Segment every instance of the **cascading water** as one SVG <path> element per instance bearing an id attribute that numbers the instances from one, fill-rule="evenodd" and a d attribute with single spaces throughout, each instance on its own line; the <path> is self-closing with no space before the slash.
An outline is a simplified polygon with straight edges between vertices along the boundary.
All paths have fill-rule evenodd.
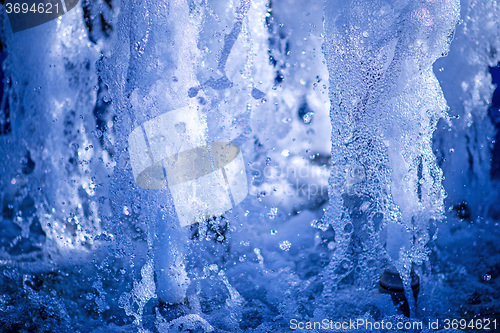
<path id="1" fill-rule="evenodd" d="M 0 328 L 2 332 L 54 331 L 105 332 L 284 332 L 302 328 L 314 331 L 412 331 L 395 328 L 397 323 L 417 324 L 415 332 L 437 332 L 428 325 L 438 319 L 441 332 L 450 332 L 443 319 L 492 320 L 498 317 L 498 214 L 498 185 L 489 177 L 494 131 L 487 110 L 493 90 L 487 67 L 499 63 L 500 5 L 495 1 L 453 0 L 330 1 L 206 0 L 100 1 L 83 1 L 63 15 L 43 24 L 13 34 L 6 4 L 1 26 L 3 88 L 0 121 L 1 176 L 0 265 Z M 408 312 L 376 288 L 385 269 L 401 279 L 409 306 Z M 394 328 L 337 327 L 348 321 L 391 322 Z M 412 291 L 414 275 L 420 276 L 418 299 Z"/>
<path id="2" fill-rule="evenodd" d="M 384 2 L 376 2 L 370 5 L 341 1 L 327 4 L 325 15 L 325 56 L 329 66 L 332 130 L 332 146 L 333 166 L 329 189 L 330 201 L 325 220 L 332 224 L 337 244 L 333 258 L 328 268 L 336 278 L 330 280 L 335 284 L 354 271 L 354 279 L 363 285 L 369 285 L 380 272 L 380 266 L 387 260 L 396 267 L 402 276 L 409 280 L 412 263 L 422 263 L 425 259 L 425 246 L 429 239 L 428 222 L 441 218 L 443 206 L 443 190 L 441 186 L 441 172 L 437 167 L 431 145 L 432 135 L 440 118 L 444 116 L 446 104 L 437 80 L 432 71 L 432 63 L 446 52 L 458 15 L 459 2 L 453 1 L 434 3 L 421 3 L 395 2 L 390 6 Z M 386 255 L 378 236 L 385 233 Z M 374 26 L 373 22 L 384 22 Z"/>

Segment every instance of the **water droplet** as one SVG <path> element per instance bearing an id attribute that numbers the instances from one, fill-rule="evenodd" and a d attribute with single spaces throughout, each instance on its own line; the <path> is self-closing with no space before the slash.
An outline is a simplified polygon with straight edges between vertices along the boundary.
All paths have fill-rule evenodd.
<path id="1" fill-rule="evenodd" d="M 303 116 L 303 120 L 305 124 L 307 124 L 311 123 L 311 122 L 313 118 L 314 112 L 311 112 L 313 111 L 307 113 Z"/>
<path id="2" fill-rule="evenodd" d="M 197 87 L 193 87 L 188 90 L 188 96 L 189 98 L 193 98 L 193 97 L 197 96 L 199 88 Z"/>
<path id="3" fill-rule="evenodd" d="M 315 219 L 311 221 L 311 226 L 315 228 L 317 228 L 323 231 L 326 231 L 328 228 L 328 224 L 322 223 L 322 221 L 319 221 Z"/>
<path id="4" fill-rule="evenodd" d="M 344 227 L 344 231 L 347 233 L 351 233 L 353 230 L 353 224 L 351 222 L 347 222 L 349 223 L 346 223 Z"/>
<path id="5" fill-rule="evenodd" d="M 290 247 L 291 247 L 291 243 L 288 241 L 286 240 L 282 242 L 279 245 L 280 249 L 284 251 L 289 251 Z"/>
<path id="6" fill-rule="evenodd" d="M 251 94 L 254 99 L 260 99 L 264 97 L 265 95 L 265 93 L 260 90 L 256 88 L 253 88 Z"/>

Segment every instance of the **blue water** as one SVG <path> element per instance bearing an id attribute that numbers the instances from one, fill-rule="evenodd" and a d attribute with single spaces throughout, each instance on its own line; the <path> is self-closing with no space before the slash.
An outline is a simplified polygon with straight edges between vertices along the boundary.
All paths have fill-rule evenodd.
<path id="1" fill-rule="evenodd" d="M 295 332 L 446 332 L 473 331 L 481 324 L 500 330 L 500 64 L 500 4 L 494 1 L 302 1 L 237 0 L 233 1 L 83 1 L 58 19 L 14 34 L 5 10 L 1 15 L 0 207 L 0 332 Z M 212 209 L 227 199 L 233 207 L 181 228 L 181 206 L 170 177 L 165 189 L 152 190 L 140 185 L 135 168 L 153 155 L 154 138 L 174 147 L 173 132 L 187 133 L 184 144 L 197 135 L 207 142 L 230 142 L 240 147 L 248 193 L 240 204 L 234 202 L 240 182 L 226 199 L 213 187 L 203 188 L 199 197 L 215 198 Z M 400 273 L 410 305 L 407 314 L 378 288 L 379 278 L 386 268 Z M 158 138 L 148 132 L 148 122 L 188 106 L 199 115 L 178 123 Z M 136 160 L 129 136 L 136 127 L 148 138 L 142 157 Z M 393 329 L 362 326 L 336 329 L 334 322 L 392 323 Z M 420 277 L 420 289 L 416 301 L 409 291 L 411 271 Z M 183 171 L 201 169 L 201 155 Z M 212 146 L 208 163 L 212 172 L 217 164 Z M 330 324 L 305 330 L 306 325 L 325 320 Z M 166 158 L 158 174 L 168 179 Z M 397 323 L 415 326 L 398 330 Z M 223 180 L 234 176 L 226 169 Z M 437 330 L 428 324 L 439 321 Z"/>

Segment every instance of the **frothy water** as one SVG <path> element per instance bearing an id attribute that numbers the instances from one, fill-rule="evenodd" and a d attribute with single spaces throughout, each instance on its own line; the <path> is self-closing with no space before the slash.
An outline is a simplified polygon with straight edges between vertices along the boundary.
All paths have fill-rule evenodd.
<path id="1" fill-rule="evenodd" d="M 496 2 L 468 1 L 258 1 L 99 1 L 83 2 L 56 20 L 13 34 L 6 13 L 2 14 L 3 89 L 0 122 L 1 177 L 0 268 L 0 331 L 163 332 L 283 332 L 292 330 L 294 322 L 342 322 L 351 320 L 426 323 L 419 331 L 431 332 L 427 322 L 447 318 L 493 318 L 498 315 L 498 199 L 498 185 L 490 176 L 491 149 L 495 132 L 487 113 L 494 87 L 487 69 L 500 61 L 499 43 L 500 7 Z M 379 277 L 387 268 L 400 275 L 409 303 L 408 319 L 386 294 L 378 292 Z M 173 182 L 218 185 L 194 186 L 180 197 Z M 420 293 L 415 300 L 411 285 L 414 274 L 420 277 Z M 150 166 L 152 178 L 137 178 Z M 129 139 L 134 131 L 144 142 Z M 315 331 L 342 331 L 332 326 Z"/>
<path id="2" fill-rule="evenodd" d="M 330 89 L 332 129 L 332 169 L 329 191 L 330 199 L 328 211 L 324 218 L 331 223 L 338 245 L 328 268 L 337 279 L 354 274 L 353 278 L 363 285 L 374 283 L 383 265 L 393 264 L 402 275 L 409 277 L 412 263 L 420 264 L 426 257 L 425 246 L 429 239 L 428 224 L 430 220 L 438 220 L 442 217 L 444 192 L 441 186 L 442 175 L 432 151 L 431 140 L 439 119 L 445 115 L 446 102 L 432 68 L 433 62 L 447 52 L 450 36 L 458 19 L 459 2 L 454 1 L 416 4 L 396 2 L 391 6 L 382 2 L 376 2 L 370 5 L 344 2 L 329 3 L 325 8 L 325 38 L 324 49 L 330 75 Z M 336 274 L 337 266 L 343 270 L 341 275 Z M 384 22 L 378 26 L 372 22 Z"/>

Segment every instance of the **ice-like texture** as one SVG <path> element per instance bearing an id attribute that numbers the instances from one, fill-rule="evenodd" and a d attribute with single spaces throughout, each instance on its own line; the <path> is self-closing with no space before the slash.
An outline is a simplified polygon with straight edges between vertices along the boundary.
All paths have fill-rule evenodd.
<path id="1" fill-rule="evenodd" d="M 109 161 L 100 149 L 95 133 L 95 121 L 92 113 L 96 95 L 94 88 L 97 81 L 95 66 L 97 51 L 88 40 L 88 35 L 81 19 L 82 9 L 77 8 L 60 18 L 29 30 L 13 34 L 5 17 L 3 21 L 4 40 L 7 47 L 7 58 L 4 64 L 7 92 L 4 108 L 10 109 L 11 136 L 1 136 L 0 149 L 3 157 L 0 162 L 3 205 L 9 209 L 16 224 L 27 231 L 33 223 L 40 223 L 50 242 L 56 248 L 78 249 L 89 248 L 93 242 L 93 238 L 101 229 L 96 198 L 107 192 L 99 190 L 96 178 L 104 169 L 103 164 Z"/>
<path id="2" fill-rule="evenodd" d="M 496 317 L 500 296 L 498 222 L 485 214 L 495 210 L 495 187 L 489 176 L 489 150 L 494 132 L 486 113 L 492 89 L 486 67 L 499 61 L 499 1 L 462 0 L 460 21 L 458 0 L 334 0 L 134 0 L 130 1 L 82 0 L 74 10 L 47 24 L 15 34 L 11 32 L 5 11 L 1 10 L 1 46 L 3 86 L 0 114 L 0 209 L 0 331 L 165 332 L 289 332 L 291 318 L 306 321 L 365 319 L 396 323 L 405 320 L 388 295 L 376 292 L 376 280 L 386 267 L 398 268 L 407 285 L 412 266 L 421 277 L 419 301 L 412 305 L 412 320 Z M 138 187 L 132 164 L 147 165 L 150 160 L 131 161 L 130 132 L 150 133 L 166 113 L 186 107 L 199 113 L 174 129 L 202 129 L 196 139 L 239 144 L 247 173 L 249 194 L 240 204 L 220 215 L 181 228 L 170 189 L 155 190 Z M 168 141 L 172 127 L 161 125 L 162 140 Z M 163 151 L 180 147 L 176 142 Z M 446 214 L 447 224 L 437 222 Z"/>
<path id="3" fill-rule="evenodd" d="M 442 218 L 444 193 L 441 183 L 442 175 L 432 150 L 431 142 L 438 120 L 445 115 L 446 103 L 438 82 L 432 70 L 432 64 L 447 52 L 459 11 L 458 0 L 444 1 L 329 1 L 325 8 L 325 35 L 324 50 L 330 76 L 330 88 L 332 132 L 332 169 L 330 180 L 328 209 L 324 218 L 334 228 L 336 245 L 328 270 L 330 288 L 335 287 L 339 280 L 352 273 L 356 282 L 366 286 L 374 283 L 381 268 L 388 260 L 404 275 L 409 275 L 412 263 L 421 263 L 425 258 L 425 246 L 429 239 L 428 225 L 430 221 Z M 383 247 L 385 242 L 389 249 L 387 255 Z"/>
<path id="4" fill-rule="evenodd" d="M 131 171 L 127 146 L 129 133 L 146 122 L 169 111 L 181 108 L 196 102 L 189 99 L 187 90 L 197 85 L 194 68 L 200 58 L 199 51 L 196 46 L 199 26 L 199 16 L 190 12 L 188 4 L 182 1 L 163 2 L 157 1 L 144 4 L 141 0 L 130 3 L 122 3 L 116 25 L 118 30 L 109 56 L 100 66 L 100 71 L 110 93 L 117 119 L 116 125 L 118 150 L 112 190 L 116 195 L 111 199 L 114 212 L 115 224 L 128 213 L 123 209 L 132 209 L 134 213 L 134 224 L 146 231 L 149 250 L 148 257 L 154 258 L 155 273 L 158 284 L 157 294 L 162 301 L 169 303 L 182 302 L 185 298 L 189 280 L 184 269 L 185 233 L 180 228 L 173 205 L 172 198 L 168 190 L 154 191 L 140 188 L 131 181 Z M 140 302 L 139 312 L 148 300 Z M 192 122 L 201 122 L 201 119 L 193 119 Z"/>

